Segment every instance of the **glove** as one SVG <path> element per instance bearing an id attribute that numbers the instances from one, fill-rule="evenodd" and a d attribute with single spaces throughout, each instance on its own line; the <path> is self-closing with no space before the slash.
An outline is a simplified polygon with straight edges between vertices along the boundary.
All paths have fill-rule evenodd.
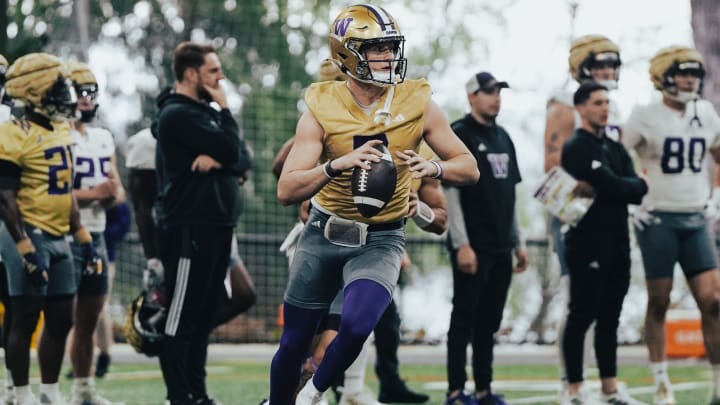
<path id="1" fill-rule="evenodd" d="M 74 239 L 80 246 L 82 250 L 82 277 L 100 275 L 103 271 L 103 262 L 101 257 L 98 253 L 93 243 L 92 238 L 88 231 L 84 228 L 80 228 L 74 235 Z"/>
<path id="2" fill-rule="evenodd" d="M 708 220 L 715 221 L 720 219 L 720 187 L 715 187 L 712 192 L 711 196 L 707 204 L 705 215 Z"/>
<path id="3" fill-rule="evenodd" d="M 26 238 L 18 242 L 16 246 L 22 260 L 22 265 L 32 284 L 37 287 L 42 287 L 48 283 L 48 272 L 46 267 L 41 262 L 30 239 Z"/>
<path id="4" fill-rule="evenodd" d="M 647 226 L 656 225 L 661 223 L 661 219 L 651 214 L 652 208 L 648 207 L 638 207 L 631 215 L 631 219 L 633 224 L 638 231 L 643 231 Z"/>
<path id="5" fill-rule="evenodd" d="M 142 286 L 144 290 L 148 291 L 152 288 L 156 288 L 163 284 L 164 276 L 164 269 L 162 263 L 159 259 L 155 258 L 151 258 L 147 260 L 147 266 L 145 270 L 144 268 L 143 275 Z"/>
<path id="6" fill-rule="evenodd" d="M 91 243 L 82 244 L 81 246 L 83 254 L 83 260 L 82 264 L 83 268 L 83 276 L 92 276 L 101 275 L 104 270 L 103 260 L 96 250 L 94 245 L 91 241 Z"/>

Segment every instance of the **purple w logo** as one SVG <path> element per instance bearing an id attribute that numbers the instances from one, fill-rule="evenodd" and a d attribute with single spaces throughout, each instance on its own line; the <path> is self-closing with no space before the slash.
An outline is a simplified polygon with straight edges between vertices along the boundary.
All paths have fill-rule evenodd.
<path id="1" fill-rule="evenodd" d="M 345 18 L 337 20 L 336 19 L 334 30 L 334 34 L 337 35 L 341 36 L 345 36 L 346 33 L 349 25 L 354 19 L 351 17 L 347 18 Z"/>

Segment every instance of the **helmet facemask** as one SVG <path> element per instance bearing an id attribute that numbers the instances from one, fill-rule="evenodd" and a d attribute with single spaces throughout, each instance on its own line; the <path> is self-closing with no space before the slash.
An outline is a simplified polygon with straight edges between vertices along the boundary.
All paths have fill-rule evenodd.
<path id="1" fill-rule="evenodd" d="M 406 74 L 407 66 L 407 60 L 404 56 L 404 46 L 405 40 L 403 36 L 394 36 L 392 37 L 362 40 L 360 39 L 350 38 L 347 42 L 346 48 L 356 57 L 357 63 L 354 69 L 344 63 L 342 67 L 345 72 L 354 78 L 362 82 L 382 86 L 382 87 L 403 82 Z M 383 48 L 388 46 L 393 55 L 392 59 L 367 59 L 367 52 L 373 48 Z M 378 71 L 371 68 L 371 63 L 389 63 L 391 68 L 387 70 Z M 387 52 L 387 50 L 375 51 L 381 53 Z"/>
<path id="2" fill-rule="evenodd" d="M 67 120 L 75 117 L 77 102 L 77 96 L 75 89 L 70 80 L 62 76 L 58 76 L 54 84 L 45 94 L 42 99 L 42 106 L 38 107 L 43 111 L 46 112 L 49 118 L 53 120 Z"/>
<path id="3" fill-rule="evenodd" d="M 610 90 L 614 90 L 618 88 L 619 72 L 621 64 L 621 61 L 618 53 L 609 51 L 611 52 L 592 53 L 581 63 L 578 69 L 578 75 L 581 81 L 591 80 L 603 85 Z M 605 79 L 596 79 L 591 72 L 596 69 L 604 69 L 609 67 L 614 68 L 615 73 L 613 78 Z"/>
<path id="4" fill-rule="evenodd" d="M 702 87 L 703 80 L 705 75 L 705 71 L 702 63 L 695 61 L 688 61 L 686 62 L 676 62 L 666 72 L 663 77 L 663 93 L 669 98 L 677 102 L 684 104 L 697 99 Z M 675 81 L 674 76 L 681 73 L 690 75 L 698 78 L 692 90 L 679 90 Z"/>
<path id="5" fill-rule="evenodd" d="M 79 101 L 77 111 L 79 112 L 80 116 L 79 120 L 84 123 L 92 122 L 96 116 L 99 105 L 95 101 L 98 95 L 98 86 L 95 84 L 75 84 L 74 88 L 79 100 L 86 100 L 93 104 L 93 108 L 88 110 L 84 110 L 80 108 L 80 103 Z"/>

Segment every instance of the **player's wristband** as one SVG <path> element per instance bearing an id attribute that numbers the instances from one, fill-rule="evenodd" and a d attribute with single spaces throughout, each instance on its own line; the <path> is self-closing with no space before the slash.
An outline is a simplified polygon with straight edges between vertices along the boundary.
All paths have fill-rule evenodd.
<path id="1" fill-rule="evenodd" d="M 23 256 L 28 253 L 33 253 L 36 251 L 34 246 L 29 238 L 24 238 L 17 242 L 16 245 L 17 250 L 20 256 Z"/>
<path id="2" fill-rule="evenodd" d="M 431 178 L 438 179 L 442 178 L 443 170 L 442 166 L 441 165 L 439 161 L 434 160 L 429 161 L 435 165 L 437 169 L 437 173 L 433 176 L 431 176 Z"/>
<path id="3" fill-rule="evenodd" d="M 84 244 L 91 243 L 92 241 L 92 237 L 85 227 L 81 227 L 74 233 L 73 237 L 75 242 L 79 244 Z"/>
<path id="4" fill-rule="evenodd" d="M 431 225 L 435 218 L 435 213 L 427 204 L 420 200 L 417 201 L 415 214 L 411 217 L 414 222 L 422 229 L 424 229 Z"/>
<path id="5" fill-rule="evenodd" d="M 328 160 L 322 167 L 324 173 L 327 177 L 331 179 L 339 176 L 342 174 L 342 170 L 338 170 L 334 169 L 331 168 L 331 162 L 334 160 Z"/>

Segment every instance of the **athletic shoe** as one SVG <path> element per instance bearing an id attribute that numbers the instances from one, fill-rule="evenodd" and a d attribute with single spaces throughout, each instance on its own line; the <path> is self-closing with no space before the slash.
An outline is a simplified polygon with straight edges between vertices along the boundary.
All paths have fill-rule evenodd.
<path id="1" fill-rule="evenodd" d="M 80 391 L 74 390 L 73 395 L 71 401 L 71 405 L 125 405 L 121 402 L 112 402 L 104 398 L 95 392 L 94 389 Z"/>
<path id="2" fill-rule="evenodd" d="M 617 391 L 611 394 L 600 393 L 600 403 L 604 404 L 617 405 L 649 405 L 645 403 L 632 398 L 624 391 Z"/>
<path id="3" fill-rule="evenodd" d="M 196 405 L 222 405 L 221 403 L 212 398 L 206 396 L 203 398 L 199 398 L 194 400 L 193 403 Z"/>
<path id="4" fill-rule="evenodd" d="M 28 396 L 19 401 L 14 403 L 13 405 L 41 405 L 41 404 L 34 396 L 31 391 Z"/>
<path id="5" fill-rule="evenodd" d="M 663 382 L 657 385 L 656 390 L 654 397 L 653 404 L 656 405 L 675 405 L 676 401 L 674 397 L 672 386 L 668 383 Z"/>
<path id="6" fill-rule="evenodd" d="M 16 400 L 14 387 L 12 386 L 6 386 L 5 389 L 3 397 L 2 402 L 3 405 L 15 405 Z"/>
<path id="7" fill-rule="evenodd" d="M 559 389 L 558 393 L 558 397 L 557 404 L 562 405 L 568 404 L 571 398 L 571 396 L 569 390 L 569 385 L 567 381 L 564 377 L 561 381 L 560 391 Z"/>
<path id="8" fill-rule="evenodd" d="M 382 403 L 424 403 L 429 400 L 429 396 L 425 394 L 413 392 L 406 385 L 404 381 L 400 380 L 398 383 L 391 385 L 385 385 L 381 384 L 381 388 L 378 399 Z"/>
<path id="9" fill-rule="evenodd" d="M 323 393 L 319 392 L 314 385 L 311 378 L 307 382 L 303 388 L 298 394 L 296 398 L 295 405 L 318 405 L 322 404 L 323 398 Z"/>
<path id="10" fill-rule="evenodd" d="M 270 405 L 269 399 L 264 399 L 257 405 Z"/>
<path id="11" fill-rule="evenodd" d="M 53 401 L 49 396 L 44 393 L 41 393 L 39 403 L 43 405 L 67 405 L 66 401 L 60 396 L 55 400 Z"/>
<path id="12" fill-rule="evenodd" d="M 479 405 L 478 401 L 474 397 L 467 395 L 461 391 L 460 393 L 452 397 L 448 396 L 446 398 L 444 405 Z"/>
<path id="13" fill-rule="evenodd" d="M 349 392 L 343 391 L 341 398 L 338 405 L 383 405 L 374 399 L 374 395 L 368 386 L 364 386 L 362 390 L 358 392 Z"/>
<path id="14" fill-rule="evenodd" d="M 574 395 L 569 393 L 564 397 L 560 403 L 560 405 L 594 405 L 607 404 L 607 402 L 601 402 L 596 395 L 591 394 L 586 391 L 581 390 L 580 393 Z"/>
<path id="15" fill-rule="evenodd" d="M 109 354 L 105 353 L 99 353 L 97 357 L 95 368 L 95 374 L 94 372 L 96 378 L 102 378 L 106 375 L 109 370 L 109 366 L 111 362 L 111 358 Z"/>
<path id="16" fill-rule="evenodd" d="M 586 405 L 587 403 L 584 398 L 580 395 L 570 395 L 568 392 L 568 395 L 561 399 L 560 405 Z"/>
<path id="17" fill-rule="evenodd" d="M 494 393 L 490 392 L 488 394 L 483 397 L 479 399 L 477 399 L 477 403 L 480 405 L 507 405 L 507 404 L 504 400 L 502 395 L 492 394 Z"/>

